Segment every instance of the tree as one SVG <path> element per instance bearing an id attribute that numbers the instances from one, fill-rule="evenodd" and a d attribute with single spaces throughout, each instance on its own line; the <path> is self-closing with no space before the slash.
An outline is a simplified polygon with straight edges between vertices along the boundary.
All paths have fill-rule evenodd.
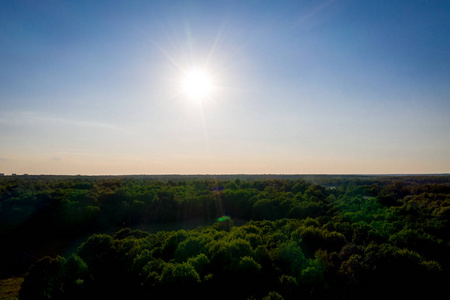
<path id="1" fill-rule="evenodd" d="M 21 300 L 34 299 L 40 300 L 41 299 L 53 299 L 62 297 L 64 292 L 63 285 L 64 278 L 63 273 L 63 267 L 65 263 L 65 259 L 59 256 L 55 258 L 52 258 L 47 256 L 39 260 L 30 270 L 30 271 L 25 278 L 19 293 L 19 297 Z"/>

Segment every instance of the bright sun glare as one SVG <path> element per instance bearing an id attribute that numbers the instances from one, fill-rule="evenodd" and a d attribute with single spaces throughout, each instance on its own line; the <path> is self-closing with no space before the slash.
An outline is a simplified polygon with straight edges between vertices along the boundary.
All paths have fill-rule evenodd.
<path id="1" fill-rule="evenodd" d="M 184 94 L 193 99 L 198 100 L 202 100 L 208 97 L 210 97 L 212 92 L 214 88 L 213 82 L 211 77 L 206 71 L 198 69 L 194 69 L 186 73 L 184 79 L 182 83 L 182 90 Z"/>

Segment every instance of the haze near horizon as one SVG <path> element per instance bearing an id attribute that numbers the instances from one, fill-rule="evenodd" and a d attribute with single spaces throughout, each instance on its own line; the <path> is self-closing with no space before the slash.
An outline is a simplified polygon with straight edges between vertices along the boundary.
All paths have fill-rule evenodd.
<path id="1" fill-rule="evenodd" d="M 3 1 L 0 5 L 0 173 L 113 175 L 132 174 L 425 174 L 448 173 L 450 169 L 450 3 L 446 1 L 213 1 L 45 1 Z"/>

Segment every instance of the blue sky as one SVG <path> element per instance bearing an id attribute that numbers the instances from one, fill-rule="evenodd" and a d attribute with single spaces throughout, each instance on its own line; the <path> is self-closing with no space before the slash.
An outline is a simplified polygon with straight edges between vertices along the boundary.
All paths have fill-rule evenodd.
<path id="1" fill-rule="evenodd" d="M 308 174 L 445 173 L 450 171 L 450 1 L 444 1 L 63 1 L 0 1 L 0 173 L 57 174 L 222 174 L 245 173 Z M 194 67 L 206 68 L 216 84 L 215 92 L 199 103 L 179 92 L 183 73 Z"/>

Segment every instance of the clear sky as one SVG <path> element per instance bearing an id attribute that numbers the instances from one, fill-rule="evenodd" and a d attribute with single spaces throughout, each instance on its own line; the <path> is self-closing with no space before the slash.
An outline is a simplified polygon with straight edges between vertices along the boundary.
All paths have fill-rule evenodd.
<path id="1" fill-rule="evenodd" d="M 309 1 L 65 1 L 0 0 L 0 173 L 59 174 L 327 174 L 450 173 L 450 1 L 373 1 L 355 0 Z M 190 97 L 182 87 L 186 76 L 193 69 L 203 70 L 214 87 L 201 100 Z"/>

